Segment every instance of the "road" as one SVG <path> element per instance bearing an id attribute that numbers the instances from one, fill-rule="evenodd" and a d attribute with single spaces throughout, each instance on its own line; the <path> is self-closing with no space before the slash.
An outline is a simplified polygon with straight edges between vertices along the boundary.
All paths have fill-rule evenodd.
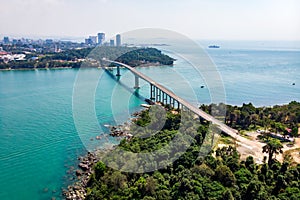
<path id="1" fill-rule="evenodd" d="M 182 105 L 187 108 L 191 111 L 198 116 L 199 116 L 208 121 L 209 121 L 218 126 L 218 128 L 224 132 L 225 133 L 234 138 L 241 138 L 239 137 L 238 136 L 238 131 L 234 129 L 233 129 L 222 122 L 193 105 L 178 96 L 171 91 L 166 88 L 149 77 L 138 71 L 134 68 L 128 65 L 116 61 L 112 61 L 107 59 L 102 59 L 105 61 L 117 64 L 126 68 L 131 71 L 134 75 L 140 78 L 156 87 L 177 101 Z"/>

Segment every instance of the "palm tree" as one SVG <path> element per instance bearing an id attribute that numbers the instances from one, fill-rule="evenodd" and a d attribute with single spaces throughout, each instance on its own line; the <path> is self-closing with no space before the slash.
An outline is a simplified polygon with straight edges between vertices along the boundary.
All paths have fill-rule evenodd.
<path id="1" fill-rule="evenodd" d="M 271 138 L 263 148 L 262 152 L 264 153 L 268 153 L 269 155 L 268 161 L 268 165 L 271 166 L 273 158 L 273 155 L 276 154 L 283 153 L 282 149 L 283 147 L 283 146 L 279 140 L 277 139 L 273 139 Z"/>

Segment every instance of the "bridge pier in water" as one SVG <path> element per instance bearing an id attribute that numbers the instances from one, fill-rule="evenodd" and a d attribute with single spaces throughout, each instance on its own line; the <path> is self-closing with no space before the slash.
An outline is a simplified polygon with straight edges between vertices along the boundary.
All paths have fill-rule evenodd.
<path id="1" fill-rule="evenodd" d="M 139 86 L 139 77 L 137 76 L 135 76 L 135 84 L 134 88 L 137 89 L 141 88 Z"/>
<path id="2" fill-rule="evenodd" d="M 120 71 L 120 67 L 121 66 L 117 65 L 117 72 L 116 76 L 121 76 Z"/>

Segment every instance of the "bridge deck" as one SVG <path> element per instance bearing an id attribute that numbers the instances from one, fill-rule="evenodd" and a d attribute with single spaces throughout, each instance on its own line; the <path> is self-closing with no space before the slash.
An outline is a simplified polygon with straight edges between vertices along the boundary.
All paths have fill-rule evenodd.
<path id="1" fill-rule="evenodd" d="M 134 68 L 130 66 L 123 63 L 118 62 L 105 59 L 105 61 L 106 61 L 120 65 L 128 69 L 136 76 L 140 78 L 153 85 L 174 99 L 194 113 L 198 116 L 199 116 L 208 121 L 212 122 L 212 123 L 217 125 L 219 129 L 223 131 L 225 133 L 234 138 L 237 136 L 238 131 L 226 125 L 212 116 L 210 115 L 183 99 L 178 96 L 171 91 L 155 81 L 149 77 L 138 71 Z"/>

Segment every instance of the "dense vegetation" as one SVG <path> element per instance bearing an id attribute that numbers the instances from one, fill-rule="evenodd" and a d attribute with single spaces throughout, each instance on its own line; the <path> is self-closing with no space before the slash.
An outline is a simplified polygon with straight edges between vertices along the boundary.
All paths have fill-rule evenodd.
<path id="1" fill-rule="evenodd" d="M 112 47 L 100 46 L 95 48 L 69 49 L 62 52 L 57 53 L 37 54 L 34 53 L 26 55 L 26 60 L 22 61 L 13 61 L 8 63 L 0 62 L 0 69 L 5 69 L 9 68 L 14 69 L 21 69 L 44 68 L 51 68 L 64 67 L 79 68 L 81 65 L 84 58 L 87 61 L 85 66 L 92 67 L 99 67 L 99 64 L 103 66 L 108 64 L 102 61 L 102 59 L 105 58 L 112 60 L 116 60 L 123 63 L 128 64 L 134 67 L 144 64 L 152 63 L 156 63 L 164 65 L 173 65 L 174 59 L 164 54 L 160 51 L 154 48 L 146 48 L 124 47 Z M 38 59 L 30 59 L 33 57 L 38 57 Z"/>
<path id="2" fill-rule="evenodd" d="M 143 48 L 132 51 L 131 51 L 121 56 L 116 60 L 134 67 L 142 64 L 152 63 L 156 63 L 164 65 L 172 65 L 174 61 L 174 59 L 164 54 L 159 50 L 155 48 Z"/>
<path id="3" fill-rule="evenodd" d="M 217 105 L 202 105 L 200 108 L 209 113 L 216 112 L 220 110 L 226 111 L 226 114 L 221 112 L 225 117 L 225 122 L 230 126 L 236 129 L 241 130 L 252 130 L 260 128 L 264 129 L 268 129 L 271 131 L 287 134 L 286 130 L 287 128 L 292 130 L 291 133 L 294 137 L 298 135 L 298 125 L 300 122 L 300 102 L 293 101 L 286 105 L 278 105 L 271 107 L 261 107 L 255 108 L 251 103 L 240 106 L 234 106 L 221 104 Z"/>
<path id="4" fill-rule="evenodd" d="M 267 163 L 265 158 L 264 164 L 260 165 L 255 164 L 253 158 L 249 157 L 244 161 L 239 161 L 239 155 L 234 147 L 224 147 L 204 156 L 199 156 L 200 146 L 203 145 L 203 139 L 209 134 L 207 122 L 198 123 L 190 117 L 185 122 L 184 134 L 192 138 L 190 146 L 184 154 L 179 157 L 176 161 L 166 167 L 147 173 L 132 173 L 119 171 L 108 167 L 102 162 L 97 163 L 95 167 L 95 172 L 90 179 L 87 190 L 88 194 L 87 199 L 141 199 L 148 200 L 161 199 L 165 200 L 172 199 L 221 199 L 219 200 L 238 199 L 248 200 L 257 199 L 300 199 L 300 191 L 299 187 L 300 173 L 300 165 L 292 165 L 287 161 L 281 164 L 274 159 L 273 155 L 280 151 L 280 142 L 273 140 L 265 146 L 263 150 L 270 153 L 272 150 L 272 156 Z M 174 137 L 178 134 L 183 134 L 178 131 L 180 121 L 180 114 L 173 114 L 168 111 L 165 125 L 159 133 L 153 134 L 147 138 L 134 137 L 130 140 L 124 140 L 120 143 L 119 148 L 133 152 L 150 152 L 162 148 Z M 150 122 L 151 115 L 148 111 L 144 111 L 136 122 L 141 126 L 155 126 L 156 123 Z M 147 133 L 147 129 L 135 129 L 135 134 L 142 135 Z M 130 159 L 119 161 L 124 165 L 130 163 Z M 172 155 L 164 155 L 167 158 Z"/>

